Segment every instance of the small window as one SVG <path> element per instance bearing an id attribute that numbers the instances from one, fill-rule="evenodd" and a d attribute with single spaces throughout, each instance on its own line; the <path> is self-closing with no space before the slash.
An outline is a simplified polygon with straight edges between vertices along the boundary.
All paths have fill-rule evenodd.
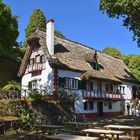
<path id="1" fill-rule="evenodd" d="M 45 55 L 41 55 L 40 58 L 40 63 L 45 63 L 46 62 Z"/>
<path id="2" fill-rule="evenodd" d="M 32 89 L 37 89 L 38 84 L 37 81 L 38 80 L 34 80 L 30 82 L 29 81 L 28 88 L 34 90 Z"/>
<path id="3" fill-rule="evenodd" d="M 89 104 L 89 110 L 93 110 L 93 101 L 90 101 Z"/>
<path id="4" fill-rule="evenodd" d="M 111 110 L 112 108 L 112 102 L 108 102 L 108 109 Z"/>
<path id="5" fill-rule="evenodd" d="M 84 110 L 93 110 L 94 109 L 94 105 L 93 101 L 85 101 L 84 104 Z"/>
<path id="6" fill-rule="evenodd" d="M 113 85 L 110 83 L 106 83 L 105 86 L 106 92 L 112 92 L 113 90 Z"/>
<path id="7" fill-rule="evenodd" d="M 86 100 L 84 103 L 84 110 L 88 110 L 88 102 Z"/>
<path id="8" fill-rule="evenodd" d="M 100 65 L 96 62 L 91 62 L 90 64 L 94 70 L 100 70 Z"/>
<path id="9" fill-rule="evenodd" d="M 102 90 L 102 86 L 101 82 L 97 82 L 97 91 L 101 91 Z"/>
<path id="10" fill-rule="evenodd" d="M 29 65 L 33 65 L 35 62 L 34 63 L 34 58 L 33 58 L 29 60 Z"/>
<path id="11" fill-rule="evenodd" d="M 78 89 L 78 80 L 76 79 L 72 79 L 72 89 Z"/>
<path id="12" fill-rule="evenodd" d="M 86 89 L 89 90 L 93 90 L 93 82 L 87 82 L 86 85 Z"/>
<path id="13" fill-rule="evenodd" d="M 40 63 L 40 55 L 37 55 L 35 58 L 36 63 Z"/>
<path id="14" fill-rule="evenodd" d="M 125 86 L 120 86 L 119 89 L 121 94 L 125 94 Z"/>
<path id="15" fill-rule="evenodd" d="M 71 78 L 65 78 L 66 80 L 65 88 L 71 89 Z"/>

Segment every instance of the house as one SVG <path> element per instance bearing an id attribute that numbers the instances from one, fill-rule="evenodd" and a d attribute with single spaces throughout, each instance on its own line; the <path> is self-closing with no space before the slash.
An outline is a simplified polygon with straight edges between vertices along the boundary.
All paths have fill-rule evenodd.
<path id="1" fill-rule="evenodd" d="M 54 21 L 50 19 L 47 23 L 47 28 L 46 33 L 38 29 L 27 39 L 28 46 L 19 71 L 18 74 L 22 79 L 22 83 L 23 89 L 28 89 L 28 87 L 35 89 L 42 89 L 47 91 L 51 94 L 57 94 L 58 88 L 64 88 L 68 91 L 71 91 L 79 96 L 78 100 L 74 103 L 75 109 L 75 113 L 80 115 L 84 115 L 88 118 L 103 115 L 109 116 L 110 115 L 116 115 L 121 114 L 122 110 L 126 109 L 126 103 L 130 103 L 131 99 L 135 99 L 137 95 L 138 86 L 139 82 L 131 73 L 128 68 L 121 59 L 115 58 L 106 54 L 84 45 L 65 38 L 60 38 L 54 35 Z"/>

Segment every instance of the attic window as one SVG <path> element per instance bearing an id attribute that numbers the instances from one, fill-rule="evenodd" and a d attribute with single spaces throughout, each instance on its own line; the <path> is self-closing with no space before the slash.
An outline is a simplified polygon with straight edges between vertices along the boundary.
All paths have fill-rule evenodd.
<path id="1" fill-rule="evenodd" d="M 100 70 L 100 65 L 96 62 L 91 62 L 90 64 L 94 70 Z"/>

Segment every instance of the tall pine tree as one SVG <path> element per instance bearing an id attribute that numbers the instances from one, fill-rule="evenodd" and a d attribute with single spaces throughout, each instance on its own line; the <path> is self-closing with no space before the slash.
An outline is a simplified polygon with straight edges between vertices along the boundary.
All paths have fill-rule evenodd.
<path id="1" fill-rule="evenodd" d="M 40 9 L 34 9 L 34 10 L 31 16 L 30 15 L 30 19 L 26 29 L 25 30 L 26 34 L 26 38 L 27 38 L 34 32 L 35 32 L 36 29 L 39 28 L 45 31 L 46 29 L 46 18 L 43 13 Z"/>
<path id="2" fill-rule="evenodd" d="M 44 31 L 46 31 L 46 17 L 45 17 L 43 12 L 39 9 L 34 9 L 34 10 L 31 16 L 30 15 L 30 19 L 26 29 L 25 30 L 26 34 L 26 38 L 27 38 L 34 32 L 36 32 L 34 31 L 38 28 Z M 65 38 L 65 36 L 60 32 L 56 30 L 55 31 L 55 35 L 61 38 Z M 25 39 L 23 46 L 25 48 L 27 47 L 27 43 Z"/>

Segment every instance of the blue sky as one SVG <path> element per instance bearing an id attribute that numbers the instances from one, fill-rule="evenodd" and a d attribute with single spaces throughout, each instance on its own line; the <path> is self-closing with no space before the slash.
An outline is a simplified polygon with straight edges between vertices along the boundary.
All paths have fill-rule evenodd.
<path id="1" fill-rule="evenodd" d="M 140 48 L 138 48 L 136 42 L 132 42 L 132 33 L 129 32 L 126 28 L 122 26 L 122 21 L 115 19 L 111 19 L 106 16 L 106 15 L 99 11 L 99 4 L 100 0 L 45 0 L 3 0 L 3 2 L 9 5 L 12 11 L 12 15 L 17 15 L 19 18 L 19 33 L 18 41 L 23 41 L 25 37 L 25 29 L 29 21 L 29 18 L 32 12 L 35 8 L 38 8 L 42 10 L 47 19 L 53 18 L 55 21 L 55 29 L 56 29 L 62 32 L 66 37 L 70 39 L 92 47 L 98 50 L 102 50 L 105 46 L 111 46 L 119 48 L 122 53 L 125 54 L 140 54 Z"/>

